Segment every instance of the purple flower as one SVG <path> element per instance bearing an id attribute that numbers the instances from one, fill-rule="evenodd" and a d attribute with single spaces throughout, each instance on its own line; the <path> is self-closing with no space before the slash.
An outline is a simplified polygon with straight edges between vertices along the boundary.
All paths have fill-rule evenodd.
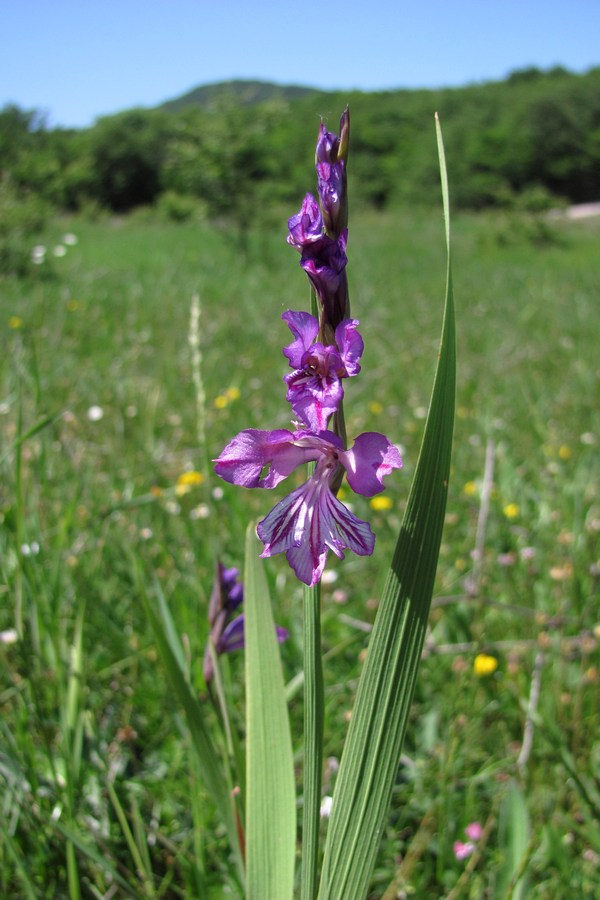
<path id="1" fill-rule="evenodd" d="M 480 840 L 483 834 L 483 829 L 481 825 L 477 820 L 468 824 L 465 829 L 465 834 L 469 840 L 465 842 L 461 841 L 455 841 L 453 845 L 453 850 L 457 860 L 463 860 L 472 855 L 476 848 L 476 842 Z"/>
<path id="2" fill-rule="evenodd" d="M 335 345 L 324 346 L 321 342 L 314 342 L 319 330 L 318 320 L 308 313 L 289 311 L 282 315 L 296 339 L 282 351 L 295 371 L 283 378 L 288 387 L 287 398 L 294 412 L 307 427 L 314 431 L 326 430 L 329 417 L 336 412 L 344 393 L 340 379 L 355 376 L 360 370 L 359 362 L 363 349 L 363 341 L 357 330 L 358 320 L 343 320 L 335 330 Z"/>
<path id="3" fill-rule="evenodd" d="M 347 226 L 347 179 L 346 170 L 349 142 L 349 111 L 346 107 L 340 120 L 340 136 L 328 132 L 326 126 L 321 122 L 316 149 L 315 160 L 318 182 L 318 190 L 322 214 L 326 233 L 336 239 Z"/>
<path id="4" fill-rule="evenodd" d="M 227 568 L 219 561 L 218 563 L 209 604 L 208 617 L 211 628 L 208 642 L 212 642 L 217 653 L 223 652 L 223 637 L 235 612 L 243 601 L 243 585 L 238 581 L 239 575 L 237 568 Z M 205 650 L 203 669 L 205 680 L 208 685 L 211 681 L 213 676 L 213 667 L 208 643 Z"/>
<path id="5" fill-rule="evenodd" d="M 245 644 L 244 628 L 245 620 L 245 614 L 240 614 L 228 624 L 216 644 L 216 649 L 218 654 L 231 652 L 235 650 L 244 648 Z M 275 625 L 277 639 L 280 643 L 284 641 L 289 637 L 289 633 L 285 628 Z"/>
<path id="6" fill-rule="evenodd" d="M 482 826 L 479 821 L 475 821 L 468 824 L 465 829 L 465 833 L 471 841 L 477 841 L 481 839 L 483 832 Z"/>
<path id="7" fill-rule="evenodd" d="M 273 488 L 300 465 L 311 461 L 317 464 L 306 482 L 278 503 L 258 525 L 257 532 L 264 545 L 263 558 L 285 551 L 287 560 L 299 579 L 309 585 L 314 585 L 322 575 L 329 549 L 342 559 L 346 547 L 359 555 L 370 555 L 373 551 L 375 538 L 368 523 L 359 520 L 335 496 L 330 486 L 341 466 L 345 471 L 349 485 L 356 492 L 368 497 L 383 491 L 382 478 L 403 464 L 399 452 L 383 434 L 372 432 L 360 434 L 350 450 L 344 450 L 341 439 L 331 432 L 289 431 L 285 430 L 267 431 L 249 429 L 239 433 L 225 448 L 216 462 L 215 472 L 226 481 L 247 487 Z"/>
<path id="8" fill-rule="evenodd" d="M 219 561 L 210 600 L 208 616 L 211 629 L 203 660 L 203 672 L 206 684 L 210 686 L 213 676 L 213 664 L 209 647 L 211 641 L 218 656 L 244 647 L 244 613 L 231 618 L 233 614 L 243 602 L 243 585 L 238 581 L 239 575 L 237 568 L 226 568 Z M 281 642 L 287 639 L 288 635 L 286 629 L 276 626 L 277 639 Z"/>
<path id="9" fill-rule="evenodd" d="M 346 248 L 347 230 L 343 230 L 335 240 L 326 234 L 321 211 L 317 202 L 311 194 L 306 194 L 301 210 L 288 220 L 288 243 L 301 253 L 300 264 L 308 276 L 320 302 L 324 321 L 330 324 L 332 331 L 347 316 L 348 300 L 348 288 L 345 268 L 347 264 Z"/>
<path id="10" fill-rule="evenodd" d="M 311 245 L 302 255 L 300 263 L 307 275 L 316 293 L 321 305 L 323 322 L 328 324 L 332 332 L 341 321 L 348 317 L 349 299 L 347 275 L 345 269 L 347 262 L 346 250 L 347 230 L 344 230 L 336 241 L 325 236 L 320 244 Z"/>
<path id="11" fill-rule="evenodd" d="M 313 195 L 307 192 L 300 211 L 288 220 L 288 227 L 289 233 L 287 242 L 302 253 L 312 244 L 319 244 L 323 242 L 323 224 L 322 215 L 318 204 Z"/>
<path id="12" fill-rule="evenodd" d="M 453 845 L 453 851 L 457 860 L 461 861 L 466 859 L 471 856 L 475 849 L 475 844 L 470 841 L 467 842 L 455 841 Z"/>
<path id="13" fill-rule="evenodd" d="M 217 570 L 210 599 L 208 616 L 210 626 L 214 627 L 220 619 L 228 617 L 243 601 L 243 585 L 238 581 L 239 575 L 238 569 L 234 567 L 227 568 L 219 561 L 217 565 Z"/>

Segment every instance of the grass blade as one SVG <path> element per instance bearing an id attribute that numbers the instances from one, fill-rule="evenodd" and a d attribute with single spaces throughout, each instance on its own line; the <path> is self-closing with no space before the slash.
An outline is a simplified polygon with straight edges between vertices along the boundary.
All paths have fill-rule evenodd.
<path id="1" fill-rule="evenodd" d="M 154 888 L 152 882 L 152 873 L 147 870 L 144 865 L 145 861 L 140 853 L 140 849 L 132 832 L 128 821 L 113 784 L 109 780 L 106 783 L 107 792 L 118 819 L 121 830 L 130 853 L 135 865 L 136 873 L 142 884 L 143 892 L 143 896 L 151 898 L 155 896 Z"/>
<path id="2" fill-rule="evenodd" d="M 369 882 L 395 779 L 422 650 L 437 565 L 447 498 L 454 416 L 456 363 L 453 298 L 450 259 L 448 188 L 441 132 L 436 121 L 441 174 L 447 249 L 447 286 L 440 352 L 423 440 L 404 518 L 371 637 L 338 776 L 326 843 L 319 897 L 328 899 L 361 900 L 367 895 Z"/>
<path id="3" fill-rule="evenodd" d="M 176 636 L 176 630 L 166 603 L 160 603 L 160 616 L 156 611 L 145 592 L 141 590 L 146 615 L 152 627 L 160 656 L 176 700 L 184 711 L 199 769 L 204 785 L 213 800 L 226 827 L 230 843 L 236 859 L 239 877 L 243 880 L 243 865 L 236 824 L 230 786 L 205 721 L 204 709 L 192 691 L 182 667 L 184 657 L 182 649 Z"/>
<path id="4" fill-rule="evenodd" d="M 262 561 L 257 552 L 254 525 L 249 525 L 246 537 L 246 563 L 244 583 L 245 613 L 245 652 L 247 743 L 247 894 L 248 900 L 263 900 L 267 898 L 286 900 L 293 897 L 296 829 L 295 790 L 292 747 L 283 676 L 271 605 Z"/>

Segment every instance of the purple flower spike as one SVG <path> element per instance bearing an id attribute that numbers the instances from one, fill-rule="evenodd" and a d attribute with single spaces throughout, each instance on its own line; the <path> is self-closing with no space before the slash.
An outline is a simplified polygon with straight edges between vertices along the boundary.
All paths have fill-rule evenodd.
<path id="1" fill-rule="evenodd" d="M 218 655 L 245 648 L 245 617 L 243 613 L 234 619 L 228 624 L 216 646 Z M 282 644 L 289 636 L 289 632 L 284 628 L 276 625 L 275 629 L 278 642 Z"/>
<path id="2" fill-rule="evenodd" d="M 209 649 L 211 642 L 217 655 L 231 652 L 244 647 L 244 614 L 232 617 L 243 601 L 243 586 L 239 580 L 238 568 L 225 568 L 219 560 L 209 605 L 208 617 L 211 628 L 203 662 L 203 672 L 206 685 L 210 686 L 214 675 L 212 655 Z M 286 640 L 289 635 L 286 629 L 276 625 L 276 634 L 279 642 Z"/>
<path id="3" fill-rule="evenodd" d="M 289 311 L 282 315 L 296 339 L 283 351 L 295 371 L 283 378 L 288 387 L 287 399 L 301 422 L 314 431 L 326 430 L 329 417 L 336 412 L 343 395 L 341 379 L 356 375 L 360 370 L 359 360 L 364 346 L 361 336 L 356 330 L 358 320 L 345 320 L 335 329 L 335 345 L 325 346 L 321 343 L 313 343 L 319 328 L 318 320 L 308 313 Z"/>
<path id="4" fill-rule="evenodd" d="M 210 625 L 214 626 L 220 616 L 229 616 L 243 601 L 243 585 L 238 581 L 239 575 L 238 569 L 234 567 L 227 568 L 219 561 L 209 604 L 209 611 L 208 616 Z"/>
<path id="5" fill-rule="evenodd" d="M 330 486 L 341 465 L 346 471 L 349 484 L 356 492 L 369 497 L 383 490 L 382 478 L 403 464 L 398 449 L 379 433 L 365 433 L 358 438 L 350 450 L 346 451 L 337 435 L 326 431 L 315 433 L 306 431 L 290 432 L 277 431 L 272 433 L 249 430 L 236 435 L 216 462 L 215 471 L 231 483 L 252 487 L 273 487 L 285 469 L 289 473 L 299 465 L 308 461 L 316 462 L 315 470 L 305 483 L 277 504 L 271 512 L 258 525 L 257 532 L 264 545 L 263 558 L 285 551 L 287 560 L 300 580 L 311 586 L 320 580 L 330 548 L 339 558 L 344 558 L 344 550 L 349 549 L 359 555 L 370 555 L 373 551 L 375 538 L 368 524 L 355 517 L 334 495 Z M 268 475 L 258 477 L 265 467 Z M 245 453 L 251 458 L 251 466 L 246 460 Z"/>
<path id="6" fill-rule="evenodd" d="M 226 568 L 219 560 L 209 603 L 208 617 L 211 628 L 209 638 L 218 653 L 222 652 L 219 648 L 233 614 L 243 602 L 243 585 L 238 581 L 239 573 L 236 568 Z M 213 666 L 208 643 L 204 655 L 203 669 L 205 681 L 207 685 L 212 681 L 213 673 Z"/>

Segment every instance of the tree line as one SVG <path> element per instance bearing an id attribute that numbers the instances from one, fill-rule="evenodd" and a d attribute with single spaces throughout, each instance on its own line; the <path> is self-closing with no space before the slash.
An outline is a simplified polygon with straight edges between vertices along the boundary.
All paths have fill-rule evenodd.
<path id="1" fill-rule="evenodd" d="M 162 204 L 173 217 L 185 217 L 198 203 L 214 218 L 235 220 L 241 228 L 247 228 L 269 203 L 299 204 L 307 185 L 306 172 L 312 161 L 311 128 L 315 134 L 322 115 L 334 131 L 345 103 L 350 104 L 352 129 L 349 175 L 353 200 L 380 208 L 437 201 L 439 179 L 433 121 L 435 111 L 442 121 L 454 206 L 475 209 L 524 202 L 543 204 L 600 200 L 600 67 L 578 75 L 559 67 L 545 72 L 535 69 L 517 71 L 504 80 L 451 89 L 366 92 L 264 91 L 258 103 L 242 102 L 234 85 L 224 86 L 205 104 L 180 103 L 153 109 L 133 109 L 102 118 L 87 129 L 49 128 L 40 112 L 9 106 L 0 111 L 0 193 L 12 202 L 28 198 L 53 209 L 74 211 L 93 206 L 122 214 L 140 205 Z"/>

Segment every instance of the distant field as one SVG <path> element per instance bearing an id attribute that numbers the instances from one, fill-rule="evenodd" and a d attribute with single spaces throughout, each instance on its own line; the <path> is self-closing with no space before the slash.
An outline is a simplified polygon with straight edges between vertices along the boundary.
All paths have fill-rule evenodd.
<path id="1" fill-rule="evenodd" d="M 142 592 L 165 595 L 184 643 L 194 690 L 203 693 L 202 665 L 215 558 L 240 567 L 245 525 L 273 507 L 272 495 L 228 486 L 212 475 L 209 462 L 239 429 L 288 427 L 282 311 L 308 307 L 308 289 L 295 252 L 285 244 L 287 209 L 270 231 L 251 232 L 245 253 L 232 235 L 202 223 L 171 224 L 141 213 L 122 219 L 56 220 L 40 240 L 49 251 L 29 280 L 0 280 L 0 460 L 0 631 L 0 772 L 3 824 L 0 834 L 0 894 L 7 897 L 220 897 L 232 880 L 223 833 L 197 785 L 180 712 L 173 705 L 140 600 Z M 510 814 L 525 800 L 528 898 L 590 897 L 600 894 L 600 551 L 600 356 L 600 220 L 562 221 L 504 215 L 458 216 L 452 225 L 458 341 L 458 390 L 453 473 L 430 632 L 405 751 L 370 896 L 381 898 L 395 875 L 397 890 L 420 897 L 496 897 L 503 877 L 499 850 L 510 837 Z M 388 479 L 389 509 L 372 509 L 365 498 L 351 496 L 354 512 L 371 522 L 378 539 L 374 557 L 330 561 L 323 595 L 327 717 L 325 757 L 339 757 L 364 649 L 416 461 L 434 371 L 443 305 L 445 262 L 441 212 L 359 214 L 351 210 L 348 271 L 353 315 L 361 321 L 365 345 L 362 376 L 346 388 L 347 433 L 380 430 L 404 447 L 405 468 Z M 302 668 L 302 591 L 282 558 L 267 562 L 277 621 L 291 632 L 281 651 L 288 680 Z M 200 414 L 188 340 L 191 296 L 201 297 L 200 337 L 205 404 Z M 484 824 L 484 836 L 469 861 L 457 860 L 452 847 L 472 820 Z M 243 654 L 235 654 L 225 666 L 242 722 Z M 473 662 L 482 652 L 498 662 L 493 672 L 477 674 Z M 292 703 L 295 747 L 301 749 L 301 700 Z M 186 491 L 176 481 L 189 469 L 206 477 Z M 24 639 L 12 643 L 14 627 L 22 628 Z"/>

